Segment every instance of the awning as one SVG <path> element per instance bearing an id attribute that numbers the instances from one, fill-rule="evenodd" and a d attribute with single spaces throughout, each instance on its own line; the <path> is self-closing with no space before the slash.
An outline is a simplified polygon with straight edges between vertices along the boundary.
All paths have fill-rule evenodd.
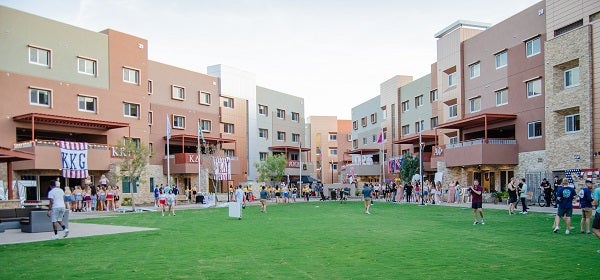
<path id="1" fill-rule="evenodd" d="M 97 120 L 65 116 L 54 115 L 38 113 L 29 113 L 27 114 L 21 115 L 13 117 L 13 121 L 19 122 L 39 124 L 45 124 L 63 126 L 83 128 L 97 129 L 102 130 L 107 130 L 119 128 L 129 127 L 129 123 L 116 122 L 110 121 Z"/>
<path id="2" fill-rule="evenodd" d="M 393 144 L 409 144 L 418 145 L 419 143 L 419 135 L 417 134 L 415 135 L 410 135 L 412 136 L 402 138 L 393 142 Z M 436 141 L 436 135 L 432 134 L 426 134 L 422 133 L 421 136 L 421 140 L 424 142 Z"/>
<path id="3" fill-rule="evenodd" d="M 198 140 L 198 136 L 196 135 L 184 134 L 179 134 L 175 135 L 171 135 L 170 142 L 173 143 L 180 142 L 196 144 Z M 231 139 L 214 137 L 205 136 L 204 138 L 206 142 L 217 143 L 235 143 L 236 141 L 235 139 Z M 163 139 L 166 140 L 166 136 L 164 136 Z"/>
<path id="4" fill-rule="evenodd" d="M 361 154 L 359 155 L 368 154 L 373 154 L 381 152 L 381 150 L 380 149 L 370 148 L 365 148 L 361 149 L 357 149 L 346 152 L 346 154 Z"/>
<path id="5" fill-rule="evenodd" d="M 471 117 L 470 117 L 455 121 L 446 123 L 440 124 L 435 129 L 465 129 L 487 125 L 509 120 L 513 120 L 517 118 L 517 115 L 513 114 L 503 114 L 486 113 Z"/>
<path id="6" fill-rule="evenodd" d="M 305 147 L 301 148 L 296 146 L 271 146 L 267 148 L 272 151 L 286 151 L 290 150 L 293 151 L 297 151 L 301 149 L 302 152 L 306 152 L 312 150 L 309 148 Z"/>
<path id="7" fill-rule="evenodd" d="M 302 183 L 317 183 L 318 181 L 318 180 L 310 176 L 301 176 L 302 178 Z"/>
<path id="8" fill-rule="evenodd" d="M 1 163 L 17 161 L 30 160 L 36 159 L 34 154 L 18 151 L 12 150 L 8 148 L 2 147 L 0 147 L 0 161 Z"/>

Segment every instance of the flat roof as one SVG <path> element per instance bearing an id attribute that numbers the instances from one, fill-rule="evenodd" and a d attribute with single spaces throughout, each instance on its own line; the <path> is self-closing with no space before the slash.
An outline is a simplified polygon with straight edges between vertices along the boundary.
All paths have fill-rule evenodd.
<path id="1" fill-rule="evenodd" d="M 484 30 L 487 29 L 493 25 L 489 23 L 480 22 L 465 20 L 457 20 L 434 35 L 435 38 L 440 38 L 444 36 L 452 31 L 461 27 L 464 27 L 476 29 L 480 29 Z"/>

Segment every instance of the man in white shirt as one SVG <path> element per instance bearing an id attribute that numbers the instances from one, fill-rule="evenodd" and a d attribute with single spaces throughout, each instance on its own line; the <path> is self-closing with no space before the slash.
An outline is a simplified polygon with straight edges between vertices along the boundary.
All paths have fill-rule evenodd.
<path id="1" fill-rule="evenodd" d="M 57 223 L 62 227 L 64 235 L 63 236 L 65 239 L 69 233 L 69 229 L 64 225 L 63 220 L 64 215 L 67 210 L 66 209 L 64 200 L 65 192 L 56 184 L 51 185 L 52 190 L 48 193 L 48 197 L 50 201 L 48 212 L 48 216 L 50 217 L 53 224 L 54 235 L 52 237 L 53 240 L 58 239 L 57 228 Z"/>
<path id="2" fill-rule="evenodd" d="M 240 204 L 240 206 L 245 207 L 244 202 L 244 198 L 245 198 L 243 190 L 241 185 L 239 185 L 235 192 L 235 194 L 236 202 Z"/>

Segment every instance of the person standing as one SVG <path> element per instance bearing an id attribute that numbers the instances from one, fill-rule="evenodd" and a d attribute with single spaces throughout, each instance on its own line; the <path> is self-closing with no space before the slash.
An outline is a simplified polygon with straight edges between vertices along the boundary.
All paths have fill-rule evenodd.
<path id="1" fill-rule="evenodd" d="M 267 201 L 268 196 L 268 192 L 265 187 L 266 186 L 262 186 L 261 188 L 260 195 L 261 211 L 262 213 L 266 213 Z"/>
<path id="2" fill-rule="evenodd" d="M 238 187 L 235 192 L 235 198 L 237 203 L 239 203 L 241 208 L 245 208 L 244 202 L 245 198 L 245 195 L 241 185 L 238 185 Z"/>
<path id="3" fill-rule="evenodd" d="M 166 197 L 168 208 L 169 216 L 171 216 L 171 213 L 174 217 L 175 215 L 175 207 L 176 195 L 175 195 L 173 190 L 170 190 Z"/>
<path id="4" fill-rule="evenodd" d="M 582 210 L 582 214 L 580 224 L 580 229 L 581 233 L 591 234 L 590 227 L 590 222 L 593 211 L 592 206 L 592 200 L 593 202 L 592 193 L 592 180 L 585 180 L 585 187 L 581 189 L 579 194 L 580 200 L 580 207 Z M 585 232 L 584 229 L 584 224 L 585 226 Z"/>
<path id="5" fill-rule="evenodd" d="M 520 192 L 520 200 L 522 204 L 522 210 L 521 214 L 527 214 L 527 206 L 526 202 L 527 196 L 528 186 L 526 183 L 526 179 L 522 177 L 521 182 L 519 190 Z"/>
<path id="6" fill-rule="evenodd" d="M 555 219 L 555 223 L 554 233 L 558 232 L 559 228 L 560 218 L 562 217 L 565 222 L 566 226 L 565 234 L 570 234 L 571 224 L 572 209 L 573 209 L 572 201 L 576 194 L 575 190 L 568 182 L 567 178 L 563 178 L 562 182 L 562 186 L 557 194 L 557 198 L 558 210 Z"/>
<path id="7" fill-rule="evenodd" d="M 371 195 L 373 191 L 373 190 L 369 185 L 365 183 L 363 187 L 362 193 L 364 198 L 364 202 L 366 214 L 370 214 L 370 209 L 372 197 Z"/>
<path id="8" fill-rule="evenodd" d="M 474 186 L 470 187 L 469 191 L 472 197 L 471 202 L 472 200 L 472 205 L 474 222 L 473 225 L 475 225 L 479 224 L 479 222 L 477 218 L 477 216 L 478 212 L 481 218 L 481 225 L 485 224 L 484 216 L 482 208 L 482 199 L 483 189 L 478 180 L 474 180 Z"/>
<path id="9" fill-rule="evenodd" d="M 544 194 L 544 199 L 546 203 L 545 205 L 546 207 L 550 207 L 551 203 L 552 186 L 550 184 L 547 180 L 545 177 L 541 182 L 540 187 Z"/>
<path id="10" fill-rule="evenodd" d="M 592 206 L 596 208 L 595 215 L 592 225 L 592 230 L 596 237 L 600 239 L 600 202 L 599 204 L 600 198 L 600 187 L 596 187 L 593 193 L 593 199 Z M 598 250 L 597 253 L 600 253 L 600 250 Z"/>
<path id="11" fill-rule="evenodd" d="M 51 220 L 53 227 L 54 234 L 52 237 L 53 240 L 58 239 L 57 228 L 59 224 L 63 230 L 63 237 L 66 238 L 69 233 L 69 229 L 65 225 L 63 221 L 64 215 L 66 212 L 66 208 L 64 198 L 65 194 L 63 190 L 57 184 L 53 184 L 49 193 L 48 192 L 48 197 L 50 201 L 49 205 L 48 214 Z"/>
<path id="12" fill-rule="evenodd" d="M 154 197 L 154 199 L 155 207 L 159 207 L 158 201 L 159 197 L 159 189 L 157 185 L 154 185 L 153 191 Z"/>
<path id="13" fill-rule="evenodd" d="M 162 188 L 159 192 L 159 206 L 161 209 L 162 216 L 164 216 L 166 201 L 167 199 L 163 189 Z"/>
<path id="14" fill-rule="evenodd" d="M 561 187 L 561 183 L 558 176 L 555 176 L 553 180 L 553 191 L 555 195 L 555 201 L 554 208 L 557 208 L 557 203 L 556 199 L 557 195 L 558 192 L 560 187 Z"/>
<path id="15" fill-rule="evenodd" d="M 509 207 L 508 209 L 509 215 L 514 215 L 515 206 L 517 201 L 517 187 L 515 184 L 515 177 L 511 178 L 507 188 L 508 190 L 509 200 L 508 198 Z"/>

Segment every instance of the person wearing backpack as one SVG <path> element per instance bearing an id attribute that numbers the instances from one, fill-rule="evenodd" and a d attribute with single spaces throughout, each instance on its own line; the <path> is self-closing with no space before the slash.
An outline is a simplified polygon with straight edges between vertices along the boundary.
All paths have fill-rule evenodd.
<path id="1" fill-rule="evenodd" d="M 580 201 L 580 207 L 582 210 L 582 215 L 580 225 L 580 229 L 582 234 L 584 233 L 591 234 L 590 227 L 590 222 L 592 215 L 593 210 L 592 209 L 592 202 L 593 200 L 591 195 L 592 187 L 592 180 L 585 180 L 585 187 L 581 189 L 579 193 Z M 586 231 L 584 231 L 584 223 L 585 227 Z"/>

